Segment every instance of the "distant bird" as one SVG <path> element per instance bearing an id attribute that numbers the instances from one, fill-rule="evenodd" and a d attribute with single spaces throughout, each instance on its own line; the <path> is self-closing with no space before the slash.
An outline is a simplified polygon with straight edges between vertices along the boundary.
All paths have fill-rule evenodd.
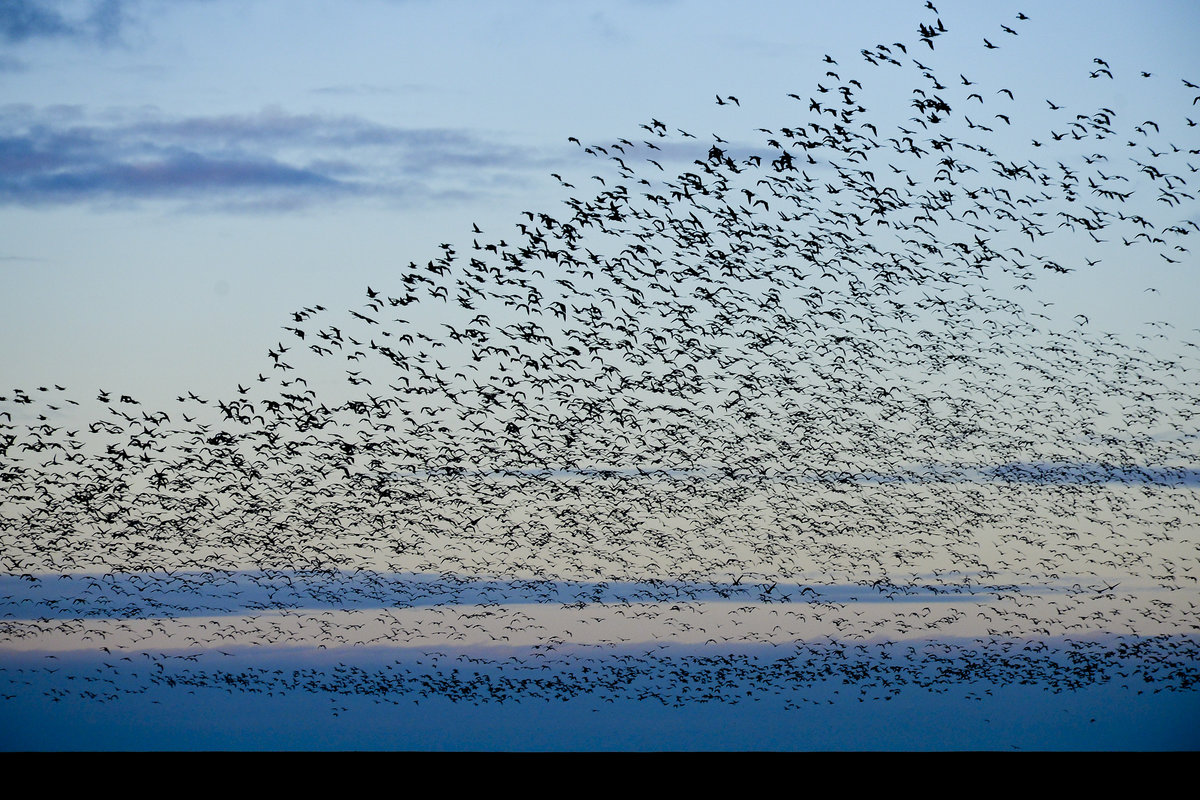
<path id="1" fill-rule="evenodd" d="M 1200 458 L 1200 343 L 1162 319 L 1125 333 L 1092 327 L 1084 300 L 1098 279 L 1120 294 L 1148 269 L 1185 270 L 1196 263 L 1189 237 L 1200 231 L 1186 100 L 1155 97 L 1155 119 L 1129 119 L 1114 100 L 1136 88 L 1097 57 L 1087 93 L 1082 71 L 1044 77 L 1094 104 L 1094 113 L 1046 116 L 1030 92 L 980 86 L 966 100 L 1007 94 L 1004 135 L 971 120 L 957 103 L 949 46 L 936 70 L 900 53 L 951 34 L 939 18 L 862 50 L 859 68 L 817 69 L 776 122 L 748 118 L 708 140 L 653 118 L 640 126 L 652 139 L 566 140 L 595 161 L 549 174 L 571 195 L 515 214 L 501 233 L 477 225 L 369 285 L 354 309 L 308 306 L 281 320 L 303 346 L 266 345 L 268 369 L 229 377 L 218 395 L 168 388 L 187 415 L 105 389 L 76 403 L 57 382 L 7 389 L 0 399 L 0 498 L 9 634 L 29 644 L 49 635 L 112 657 L 86 668 L 76 657 L 0 671 L 10 700 L 39 672 L 76 671 L 54 685 L 47 699 L 116 700 L 118 672 L 158 692 L 327 693 L 333 715 L 349 711 L 348 694 L 383 702 L 640 701 L 671 707 L 781 695 L 791 707 L 834 686 L 856 698 L 995 684 L 1060 690 L 1110 683 L 1194 691 L 1200 561 L 1188 546 L 1200 498 L 1194 467 Z M 279 669 L 241 651 L 282 644 L 328 650 L 315 667 Z M 906 86 L 902 114 L 869 99 Z M 724 114 L 742 114 L 738 97 L 714 94 Z M 493 186 L 467 164 L 464 181 Z M 1135 293 L 1156 309 L 1158 289 Z"/>

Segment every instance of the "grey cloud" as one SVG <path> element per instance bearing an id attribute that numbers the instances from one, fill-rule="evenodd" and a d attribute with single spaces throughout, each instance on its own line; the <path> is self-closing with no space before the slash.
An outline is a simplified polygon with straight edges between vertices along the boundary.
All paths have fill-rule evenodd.
<path id="1" fill-rule="evenodd" d="M 991 468 L 984 471 L 988 476 L 1008 482 L 1044 484 L 1119 484 L 1165 486 L 1200 486 L 1200 469 L 1184 467 L 1153 467 L 1149 466 L 1078 463 L 1014 463 Z"/>
<path id="2" fill-rule="evenodd" d="M 89 33 L 102 42 L 109 42 L 117 39 L 127 18 L 127 4 L 119 0 L 100 0 L 94 7 L 86 22 Z"/>
<path id="3" fill-rule="evenodd" d="M 982 467 L 952 466 L 934 464 L 915 466 L 909 471 L 885 473 L 869 471 L 855 472 L 819 471 L 808 469 L 791 472 L 751 473 L 710 467 L 645 469 L 600 467 L 571 469 L 519 469 L 484 471 L 456 469 L 428 470 L 392 473 L 394 478 L 435 477 L 476 477 L 554 480 L 574 479 L 654 481 L 691 480 L 733 481 L 741 483 L 906 484 L 926 484 L 966 482 L 1027 483 L 1050 485 L 1116 484 L 1166 486 L 1200 486 L 1200 469 L 1185 467 L 1157 467 L 1134 465 L 1111 465 L 1087 463 L 1041 463 L 1031 462 Z"/>
<path id="4" fill-rule="evenodd" d="M 128 16 L 129 0 L 93 0 L 68 6 L 77 13 L 64 15 L 61 4 L 48 3 L 43 0 L 4 0 L 0 5 L 0 37 L 11 44 L 41 39 L 77 38 L 108 42 L 117 38 Z"/>
<path id="5" fill-rule="evenodd" d="M 172 193 L 183 187 L 198 189 L 230 189 L 309 186 L 327 187 L 337 182 L 317 173 L 267 160 L 215 159 L 192 153 L 183 153 L 178 156 L 139 163 L 111 163 L 34 176 L 24 184 L 35 192 L 47 195 L 85 193 L 98 191 L 143 196 Z"/>
<path id="6" fill-rule="evenodd" d="M 72 36 L 77 34 L 77 27 L 69 22 L 58 12 L 35 0 L 8 0 L 0 5 L 0 36 L 10 43 L 17 43 L 36 38 L 52 38 Z"/>
<path id="7" fill-rule="evenodd" d="M 201 117 L 171 117 L 149 112 L 112 111 L 93 116 L 76 107 L 0 107 L 0 203 L 34 205 L 149 200 L 177 200 L 195 207 L 241 209 L 295 208 L 351 197 L 379 197 L 402 203 L 411 199 L 451 201 L 510 186 L 532 173 L 544 174 L 553 163 L 522 148 L 502 144 L 463 130 L 397 128 L 349 116 L 294 115 L 271 109 L 257 114 Z"/>
<path id="8" fill-rule="evenodd" d="M 415 573 L 376 572 L 362 569 L 351 572 L 325 570 L 227 571 L 214 580 L 211 573 L 122 573 L 106 577 L 102 585 L 88 575 L 44 575 L 32 581 L 19 576 L 0 575 L 0 612 L 19 619 L 154 618 L 165 614 L 184 616 L 240 614 L 278 607 L 298 609 L 405 608 L 488 603 L 519 604 L 567 603 L 678 602 L 681 596 L 695 602 L 754 602 L 795 605 L 881 601 L 898 597 L 902 601 L 924 603 L 985 601 L 999 592 L 1020 592 L 1026 595 L 1063 593 L 1063 586 L 998 584 L 976 581 L 958 586 L 899 585 L 881 580 L 869 586 L 858 584 L 825 584 L 805 588 L 797 582 L 768 595 L 764 583 L 715 581 L 661 580 L 634 581 L 510 580 Z M 146 581 L 151 574 L 160 580 Z"/>

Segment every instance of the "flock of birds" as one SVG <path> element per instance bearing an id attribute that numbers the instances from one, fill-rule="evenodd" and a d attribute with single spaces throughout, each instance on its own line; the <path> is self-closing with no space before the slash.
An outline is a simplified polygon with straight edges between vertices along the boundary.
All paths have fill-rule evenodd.
<path id="1" fill-rule="evenodd" d="M 363 305 L 342 317 L 317 304 L 293 313 L 258 376 L 220 399 L 182 391 L 174 408 L 150 408 L 125 393 L 103 391 L 86 406 L 60 386 L 10 390 L 0 403 L 0 567 L 6 577 L 2 635 L 9 642 L 87 630 L 95 648 L 139 620 L 151 637 L 193 620 L 185 650 L 146 652 L 149 683 L 268 691 L 303 688 L 398 697 L 421 693 L 475 701 L 579 694 L 735 701 L 835 674 L 887 693 L 897 686 L 980 679 L 1072 686 L 1137 674 L 1157 687 L 1195 688 L 1198 656 L 1197 347 L 1160 322 L 1136 338 L 1095 331 L 1086 315 L 1059 321 L 1034 290 L 1041 275 L 1083 280 L 1100 262 L 1185 268 L 1194 264 L 1200 146 L 1186 111 L 1200 87 L 1183 79 L 1181 106 L 1145 120 L 992 87 L 930 67 L 948 30 L 931 4 L 913 39 L 864 49 L 857 67 L 826 56 L 815 92 L 790 96 L 793 125 L 760 130 L 753 146 L 694 134 L 652 118 L 635 138 L 572 145 L 595 162 L 597 175 L 561 185 L 572 195 L 555 213 L 525 211 L 510 231 L 471 230 L 469 245 L 442 244 L 439 258 L 399 269 L 394 287 L 368 287 Z M 498 644 L 523 634 L 534 649 L 458 671 L 462 657 L 440 651 L 415 671 L 339 669 L 313 680 L 269 670 L 198 669 L 187 647 L 214 650 L 238 609 L 250 613 L 421 607 L 456 610 L 420 635 L 453 644 L 478 622 Z M 628 622 L 604 666 L 567 646 L 587 636 L 537 628 L 513 603 L 577 610 L 577 631 L 598 606 Z M 694 642 L 731 651 L 671 655 L 635 647 L 641 614 L 672 622 L 715 601 L 729 601 Z M 908 117 L 894 122 L 866 107 L 872 75 L 912 79 Z M 369 640 L 331 622 L 308 636 L 327 644 L 403 644 L 413 632 L 392 628 Z M 968 613 L 983 632 L 968 644 L 931 643 Z M 770 635 L 738 636 L 738 615 L 776 614 Z M 1143 80 L 1096 58 L 1083 81 Z M 896 603 L 897 616 L 853 624 L 867 604 Z M 818 644 L 798 631 L 815 617 L 836 634 Z M 278 643 L 270 619 L 242 641 Z M 738 97 L 716 95 L 729 114 L 744 113 Z M 1024 14 L 991 37 L 1020 36 Z M 558 647 L 551 684 L 537 676 Z M 985 38 L 979 57 L 1002 48 Z"/>

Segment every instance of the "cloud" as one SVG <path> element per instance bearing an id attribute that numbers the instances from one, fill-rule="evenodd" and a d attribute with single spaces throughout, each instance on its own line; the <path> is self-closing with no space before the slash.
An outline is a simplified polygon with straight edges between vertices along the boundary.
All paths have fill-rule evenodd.
<path id="1" fill-rule="evenodd" d="M 1169 487 L 1200 486 L 1200 469 L 1185 467 L 1153 467 L 1134 465 L 1111 465 L 1088 463 L 1054 463 L 1033 462 L 973 467 L 954 467 L 935 464 L 915 466 L 906 471 L 883 472 L 867 471 L 858 472 L 803 469 L 786 472 L 755 473 L 710 467 L 684 468 L 623 468 L 601 467 L 566 469 L 538 468 L 476 471 L 460 469 L 418 470 L 390 473 L 397 479 L 453 476 L 468 478 L 474 477 L 553 480 L 574 479 L 654 481 L 731 481 L 742 483 L 887 484 L 928 484 L 980 482 L 1063 485 L 1117 484 Z"/>
<path id="2" fill-rule="evenodd" d="M 19 43 L 30 39 L 66 37 L 76 35 L 76 26 L 67 21 L 59 12 L 50 9 L 35 0 L 8 0 L 0 5 L 0 36 L 10 43 Z"/>
<path id="3" fill-rule="evenodd" d="M 35 107 L 18 105 L 0 108 L 0 204 L 47 205 L 141 201 L 179 201 L 208 208 L 292 208 L 329 202 L 348 197 L 382 197 L 396 202 L 458 199 L 501 190 L 536 174 L 544 175 L 554 162 L 523 148 L 503 144 L 466 130 L 393 127 L 350 116 L 296 115 L 273 109 L 246 115 L 175 117 L 144 111 L 113 110 L 98 116 L 78 107 Z"/>
<path id="4" fill-rule="evenodd" d="M 1008 482 L 1046 484 L 1121 484 L 1183 487 L 1181 486 L 1200 486 L 1200 469 L 1183 467 L 1150 467 L 1146 466 L 1079 463 L 1013 463 L 990 468 L 983 471 L 987 476 Z"/>
<path id="5" fill-rule="evenodd" d="M 794 581 L 783 584 L 742 576 L 747 580 L 610 580 L 602 581 L 535 579 L 511 580 L 497 577 L 385 572 L 359 568 L 352 571 L 321 570 L 144 572 L 116 572 L 98 580 L 95 574 L 0 575 L 0 612 L 10 619 L 122 619 L 256 613 L 266 610 L 340 610 L 493 604 L 600 604 L 688 602 L 729 602 L 802 605 L 882 602 L 886 600 L 914 603 L 990 602 L 998 594 L 1020 593 L 1025 596 L 1100 593 L 1106 588 L 1102 582 L 1068 588 L 1066 584 L 996 584 L 980 579 L 955 585 L 899 584 L 883 579 L 870 583 L 839 583 L 808 586 Z"/>
<path id="6" fill-rule="evenodd" d="M 91 0 L 87 2 L 68 4 L 67 8 L 75 13 L 63 13 L 63 3 L 49 3 L 44 0 L 4 0 L 0 5 L 0 38 L 14 44 L 39 39 L 89 39 L 109 43 L 117 38 L 128 16 L 128 0 Z"/>
<path id="7" fill-rule="evenodd" d="M 110 42 L 117 39 L 127 18 L 126 5 L 122 0 L 100 0 L 93 8 L 87 20 L 86 27 L 90 34 L 102 42 Z"/>

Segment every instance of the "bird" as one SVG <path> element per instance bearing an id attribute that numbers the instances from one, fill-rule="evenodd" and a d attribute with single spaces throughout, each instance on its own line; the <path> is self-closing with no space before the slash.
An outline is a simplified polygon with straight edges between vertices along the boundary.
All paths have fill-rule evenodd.
<path id="1" fill-rule="evenodd" d="M 105 638 L 103 675 L 128 674 L 156 691 L 325 692 L 338 715 L 353 694 L 391 702 L 648 701 L 671 707 L 782 696 L 796 708 L 831 682 L 861 696 L 990 684 L 1062 690 L 1128 678 L 1186 692 L 1196 684 L 1195 605 L 1200 563 L 1185 543 L 1196 506 L 1197 343 L 1159 322 L 1131 337 L 1108 331 L 1088 300 L 1088 268 L 1129 263 L 1144 271 L 1194 263 L 1185 237 L 1200 232 L 1184 136 L 1195 123 L 1166 107 L 1139 123 L 1104 106 L 1048 129 L 1045 108 L 979 74 L 967 101 L 1005 93 L 1009 138 L 969 119 L 937 76 L 898 42 L 865 48 L 858 79 L 816 74 L 781 123 L 745 119 L 705 140 L 653 118 L 615 141 L 571 136 L 588 171 L 564 161 L 551 174 L 572 196 L 470 229 L 401 267 L 344 311 L 310 305 L 282 319 L 308 347 L 265 342 L 268 369 L 230 377 L 219 395 L 173 386 L 171 414 L 118 388 L 73 400 L 59 382 L 5 390 L 0 417 L 5 566 L 14 632 Z M 303 640 L 347 659 L 291 672 L 259 666 L 227 639 L 266 647 Z M 136 624 L 187 649 L 118 646 L 118 625 Z M 899 79 L 910 80 L 904 114 L 870 110 L 869 88 L 892 95 Z M 356 649 L 437 641 L 436 649 L 398 648 L 392 663 L 348 663 Z M 1097 57 L 1092 88 L 1118 96 L 1132 88 Z M 938 18 L 896 38 L 953 36 Z M 714 94 L 724 116 L 756 113 L 733 96 Z M 624 641 L 613 631 L 660 637 L 653 645 Z"/>

